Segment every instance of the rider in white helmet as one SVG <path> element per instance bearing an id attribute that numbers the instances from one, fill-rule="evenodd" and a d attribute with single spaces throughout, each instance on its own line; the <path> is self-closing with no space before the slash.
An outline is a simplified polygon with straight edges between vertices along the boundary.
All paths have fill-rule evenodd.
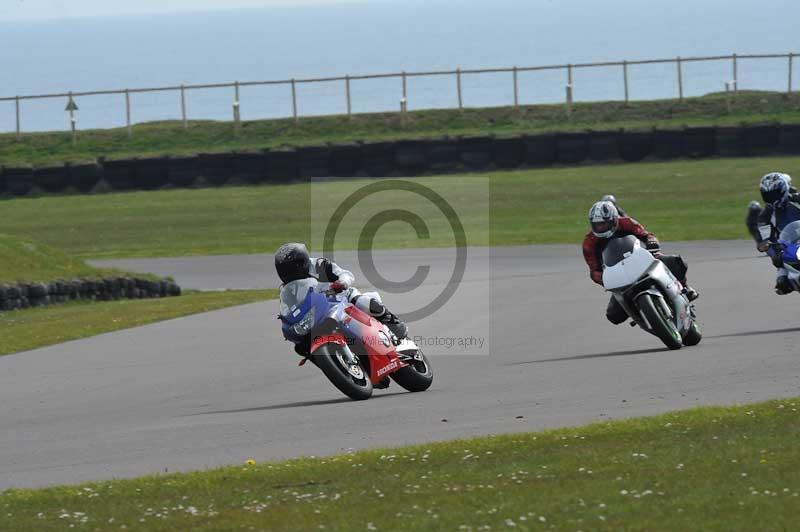
<path id="1" fill-rule="evenodd" d="M 660 259 L 684 287 L 684 292 L 690 301 L 697 299 L 699 293 L 687 284 L 686 277 L 688 266 L 680 255 L 662 255 L 660 249 L 660 243 L 653 233 L 649 232 L 638 222 L 632 218 L 621 214 L 614 197 L 609 195 L 593 205 L 589 213 L 589 219 L 591 230 L 586 236 L 583 243 L 583 255 L 589 269 L 591 279 L 598 284 L 602 285 L 603 268 L 602 253 L 609 239 L 613 237 L 632 235 L 640 239 L 648 250 L 656 257 Z M 609 303 L 606 313 L 608 320 L 615 324 L 623 323 L 629 317 L 625 311 L 612 296 Z"/>

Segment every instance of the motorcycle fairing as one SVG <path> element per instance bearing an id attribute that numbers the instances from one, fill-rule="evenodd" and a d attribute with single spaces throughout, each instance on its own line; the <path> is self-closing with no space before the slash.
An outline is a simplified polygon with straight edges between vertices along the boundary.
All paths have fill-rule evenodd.
<path id="1" fill-rule="evenodd" d="M 340 323 L 345 335 L 350 338 L 356 339 L 364 348 L 368 356 L 370 378 L 374 385 L 393 372 L 408 366 L 397 357 L 396 347 L 384 325 L 379 322 L 370 315 L 352 305 L 344 309 L 345 317 Z"/>
<path id="2" fill-rule="evenodd" d="M 623 288 L 631 284 L 631 279 L 638 279 L 657 261 L 650 252 L 638 245 L 632 249 L 629 256 L 628 256 L 618 263 L 612 266 L 605 268 L 603 272 L 603 286 L 609 291 Z"/>

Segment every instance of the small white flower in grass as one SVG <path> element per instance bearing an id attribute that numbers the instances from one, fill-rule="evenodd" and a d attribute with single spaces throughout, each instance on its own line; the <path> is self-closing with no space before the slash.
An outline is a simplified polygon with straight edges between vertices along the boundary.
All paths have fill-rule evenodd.
<path id="1" fill-rule="evenodd" d="M 511 527 L 515 527 L 517 526 L 515 522 L 511 519 L 506 519 L 505 522 L 506 526 Z"/>
<path id="2" fill-rule="evenodd" d="M 538 518 L 540 522 L 545 522 L 548 520 L 544 517 L 546 516 L 539 516 L 539 518 Z"/>
<path id="3" fill-rule="evenodd" d="M 372 522 L 368 522 L 367 525 L 367 529 L 370 530 L 378 530 Z"/>
<path id="4" fill-rule="evenodd" d="M 627 495 L 629 494 L 628 490 L 621 490 L 620 493 L 622 495 Z"/>
<path id="5" fill-rule="evenodd" d="M 683 463 L 679 463 L 675 468 L 680 470 L 684 468 L 684 464 Z"/>
<path id="6" fill-rule="evenodd" d="M 749 475 L 746 473 L 741 473 L 742 478 L 743 477 L 747 477 Z"/>

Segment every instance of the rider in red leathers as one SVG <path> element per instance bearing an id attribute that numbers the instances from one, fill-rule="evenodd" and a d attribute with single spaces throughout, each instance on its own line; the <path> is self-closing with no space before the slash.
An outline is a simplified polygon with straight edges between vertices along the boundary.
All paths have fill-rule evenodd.
<path id="1" fill-rule="evenodd" d="M 583 255 L 590 272 L 591 279 L 598 284 L 603 285 L 603 269 L 602 254 L 606 244 L 610 238 L 631 235 L 637 237 L 654 256 L 662 261 L 684 287 L 684 293 L 690 301 L 697 299 L 698 295 L 697 291 L 687 285 L 686 274 L 688 267 L 682 257 L 678 255 L 662 255 L 660 251 L 660 243 L 653 233 L 646 230 L 641 224 L 631 217 L 620 215 L 614 196 L 605 196 L 602 200 L 594 204 L 589 213 L 589 219 L 591 226 L 591 230 L 586 236 L 583 242 Z M 626 312 L 612 296 L 607 308 L 606 315 L 610 322 L 617 324 L 623 323 L 628 317 Z"/>

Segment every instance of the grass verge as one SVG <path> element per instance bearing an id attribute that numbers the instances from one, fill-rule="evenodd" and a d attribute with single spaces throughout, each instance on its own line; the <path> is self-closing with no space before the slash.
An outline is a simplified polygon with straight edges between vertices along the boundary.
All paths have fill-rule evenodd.
<path id="1" fill-rule="evenodd" d="M 147 324 L 249 303 L 277 298 L 277 290 L 254 290 L 249 291 L 199 292 L 186 292 L 181 297 L 160 299 L 124 300 L 109 302 L 78 302 L 48 307 L 20 310 L 0 315 L 0 355 L 5 355 Z"/>
<path id="2" fill-rule="evenodd" d="M 471 245 L 514 245 L 538 243 L 579 243 L 587 229 L 586 217 L 590 205 L 603 194 L 614 193 L 625 208 L 664 240 L 721 239 L 749 238 L 742 222 L 747 202 L 758 197 L 758 177 L 768 171 L 791 171 L 800 164 L 799 157 L 703 160 L 576 167 L 419 178 L 412 180 L 438 191 L 456 206 Z M 323 183 L 125 193 L 91 196 L 26 198 L 0 202 L 0 216 L 4 221 L 4 231 L 55 246 L 81 257 L 103 258 L 273 252 L 285 240 L 310 240 L 312 229 L 326 226 L 317 209 L 321 203 L 338 206 L 350 193 L 371 181 L 356 180 Z M 394 222 L 381 227 L 375 246 L 385 248 L 404 248 L 454 245 L 448 221 L 423 201 L 407 202 L 397 194 L 381 193 L 361 203 L 355 211 L 383 209 L 404 205 L 421 215 L 430 228 L 430 239 L 418 239 L 405 223 Z M 336 247 L 355 249 L 363 225 L 343 223 Z M 469 209 L 472 204 L 488 204 L 488 209 Z"/>
<path id="3" fill-rule="evenodd" d="M 398 113 L 361 114 L 350 117 L 335 116 L 302 118 L 297 124 L 291 119 L 245 122 L 237 135 L 231 122 L 191 121 L 187 131 L 179 121 L 140 124 L 133 128 L 133 137 L 129 139 L 126 128 L 82 131 L 75 146 L 68 132 L 28 133 L 19 141 L 14 134 L 0 134 L 0 164 L 8 166 L 24 164 L 42 165 L 73 161 L 94 160 L 99 157 L 118 158 L 168 154 L 172 155 L 332 143 L 360 140 L 388 140 L 483 134 L 500 135 L 593 129 L 639 129 L 679 127 L 686 125 L 727 125 L 767 122 L 800 123 L 800 100 L 780 93 L 739 91 L 729 110 L 728 97 L 718 94 L 686 99 L 629 102 L 599 102 L 574 104 L 571 118 L 566 119 L 563 105 L 545 105 L 455 110 L 431 110 L 410 112 L 404 125 Z"/>
<path id="4" fill-rule="evenodd" d="M 21 240 L 10 236 L 0 234 L 0 283 L 31 282 L 39 282 L 52 281 L 58 279 L 71 279 L 75 278 L 92 279 L 101 278 L 105 276 L 122 276 L 122 272 L 94 268 L 54 247 Z"/>
<path id="5" fill-rule="evenodd" d="M 0 494 L 0 530 L 63 530 L 73 524 L 76 529 L 195 530 L 468 530 L 792 530 L 800 519 L 800 450 L 795 441 L 800 428 L 799 399 L 728 408 L 704 408 L 658 416 L 548 432 L 490 437 L 389 450 L 379 450 L 334 457 L 231 467 L 212 471 L 35 490 L 10 490 Z"/>

